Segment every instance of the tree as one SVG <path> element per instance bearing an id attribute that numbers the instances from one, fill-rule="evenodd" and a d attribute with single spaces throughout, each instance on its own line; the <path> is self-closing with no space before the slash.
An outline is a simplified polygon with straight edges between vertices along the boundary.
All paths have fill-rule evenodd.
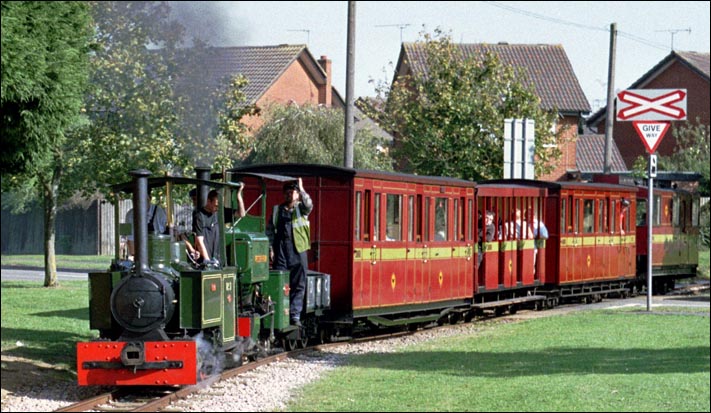
<path id="1" fill-rule="evenodd" d="M 677 143 L 671 156 L 658 156 L 658 170 L 663 171 L 692 172 L 699 173 L 701 177 L 699 181 L 698 190 L 700 196 L 709 196 L 711 190 L 709 164 L 711 160 L 710 127 L 704 124 L 697 118 L 695 122 L 688 121 L 684 124 L 674 127 L 672 134 Z M 700 210 L 701 243 L 708 247 L 711 230 L 710 210 L 711 204 L 707 203 Z M 635 159 L 632 170 L 632 176 L 646 180 L 649 156 L 640 156 Z"/>
<path id="2" fill-rule="evenodd" d="M 254 150 L 254 137 L 247 132 L 247 128 L 241 121 L 246 115 L 255 115 L 255 105 L 246 105 L 246 95 L 243 90 L 248 83 L 246 78 L 241 75 L 232 76 L 227 87 L 223 93 L 218 112 L 218 132 L 214 142 L 214 147 L 210 151 L 216 154 L 212 157 L 216 168 L 228 168 L 232 167 L 234 162 L 243 160 Z"/>
<path id="3" fill-rule="evenodd" d="M 256 133 L 254 151 L 247 159 L 246 163 L 309 163 L 339 166 L 343 166 L 344 114 L 342 110 L 309 105 L 302 106 L 273 104 L 264 110 L 265 122 Z M 392 161 L 387 152 L 385 140 L 378 137 L 369 129 L 359 129 L 356 133 L 354 141 L 354 164 L 355 168 L 382 170 L 392 170 Z"/>
<path id="4" fill-rule="evenodd" d="M 710 173 L 709 168 L 711 153 L 709 126 L 702 124 L 698 118 L 695 123 L 687 122 L 683 125 L 673 129 L 672 133 L 676 141 L 676 146 L 673 153 L 669 156 L 660 156 L 658 162 L 659 169 L 667 171 L 681 171 L 698 172 L 701 176 L 698 190 L 701 196 L 709 196 L 711 190 L 709 177 Z"/>
<path id="5" fill-rule="evenodd" d="M 387 102 L 384 112 L 378 113 L 369 112 L 383 127 L 396 135 L 394 158 L 400 161 L 406 170 L 420 174 L 449 176 L 472 180 L 502 178 L 504 118 L 526 118 L 535 120 L 536 143 L 535 148 L 537 174 L 549 173 L 560 154 L 556 135 L 550 133 L 556 114 L 543 111 L 539 106 L 540 100 L 533 90 L 521 81 L 525 75 L 501 63 L 496 55 L 490 54 L 476 58 L 466 58 L 457 46 L 452 44 L 449 36 L 436 29 L 434 37 L 425 33 L 423 42 L 426 52 L 426 71 L 414 73 L 391 85 L 380 85 L 377 89 L 379 98 Z"/>
<path id="6" fill-rule="evenodd" d="M 119 182 L 128 178 L 127 173 L 130 169 L 144 168 L 156 173 L 181 173 L 189 169 L 186 140 L 180 134 L 181 116 L 184 112 L 183 102 L 174 92 L 174 79 L 179 73 L 179 50 L 184 34 L 182 26 L 169 20 L 170 8 L 166 2 L 99 1 L 91 2 L 98 47 L 91 60 L 91 90 L 86 94 L 85 103 L 92 124 L 78 135 L 71 164 L 75 186 L 91 197 L 98 191 L 112 197 L 106 184 Z"/>
<path id="7" fill-rule="evenodd" d="M 54 240 L 59 191 L 64 171 L 69 134 L 82 123 L 81 108 L 89 71 L 89 52 L 92 38 L 91 21 L 87 4 L 82 2 L 8 2 L 2 1 L 2 98 L 3 126 L 2 189 L 19 188 L 18 194 L 27 193 L 29 188 L 35 188 L 37 197 L 44 200 L 45 287 L 57 286 Z"/>

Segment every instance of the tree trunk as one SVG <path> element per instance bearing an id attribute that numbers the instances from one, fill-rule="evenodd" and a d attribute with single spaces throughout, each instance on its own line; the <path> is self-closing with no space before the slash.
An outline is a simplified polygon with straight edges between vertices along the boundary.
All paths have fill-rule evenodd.
<path id="1" fill-rule="evenodd" d="M 56 165 L 51 176 L 48 180 L 43 180 L 42 186 L 44 199 L 44 254 L 45 272 L 44 287 L 55 287 L 59 286 L 56 264 L 55 244 L 56 226 L 57 208 L 58 192 L 61 168 Z"/>

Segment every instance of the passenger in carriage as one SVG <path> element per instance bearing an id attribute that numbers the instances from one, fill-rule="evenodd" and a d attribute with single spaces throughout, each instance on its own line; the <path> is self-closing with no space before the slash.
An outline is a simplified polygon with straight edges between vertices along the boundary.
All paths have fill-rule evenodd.
<path id="1" fill-rule="evenodd" d="M 628 212 L 630 201 L 624 198 L 623 198 L 620 203 L 621 207 L 619 215 L 619 219 L 620 231 L 621 235 L 625 235 L 626 219 Z"/>
<path id="2" fill-rule="evenodd" d="M 484 225 L 480 224 L 479 229 L 479 244 L 478 263 L 481 264 L 483 257 L 483 242 L 489 242 L 493 240 L 495 235 L 494 217 L 495 215 L 493 211 L 486 211 L 485 216 L 485 220 Z"/>
<path id="3" fill-rule="evenodd" d="M 512 216 L 512 220 L 505 224 L 505 226 L 509 239 L 522 239 L 522 228 L 526 229 L 523 235 L 525 239 L 533 239 L 533 232 L 529 225 L 524 221 L 522 217 L 522 213 L 520 208 L 516 208 Z"/>

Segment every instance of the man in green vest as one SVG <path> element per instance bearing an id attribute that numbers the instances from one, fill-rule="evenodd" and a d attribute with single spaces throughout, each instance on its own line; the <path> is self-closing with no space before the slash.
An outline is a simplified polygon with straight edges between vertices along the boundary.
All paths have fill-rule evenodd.
<path id="1" fill-rule="evenodd" d="M 300 319 L 303 308 L 307 277 L 306 272 L 308 268 L 307 252 L 310 247 L 310 229 L 308 215 L 313 210 L 313 204 L 310 197 L 303 188 L 302 178 L 298 178 L 298 182 L 287 182 L 283 187 L 285 200 L 282 204 L 275 206 L 266 231 L 270 241 L 270 258 L 275 270 L 290 270 L 290 324 L 301 327 Z"/>

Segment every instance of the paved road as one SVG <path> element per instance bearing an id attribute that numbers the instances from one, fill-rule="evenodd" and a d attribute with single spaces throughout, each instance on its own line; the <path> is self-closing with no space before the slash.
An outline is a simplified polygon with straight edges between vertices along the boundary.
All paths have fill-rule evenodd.
<path id="1" fill-rule="evenodd" d="M 5 267 L 0 269 L 0 277 L 2 281 L 36 281 L 40 283 L 44 281 L 44 269 L 18 269 Z M 59 281 L 88 281 L 88 271 L 84 272 L 58 271 L 58 275 Z"/>

